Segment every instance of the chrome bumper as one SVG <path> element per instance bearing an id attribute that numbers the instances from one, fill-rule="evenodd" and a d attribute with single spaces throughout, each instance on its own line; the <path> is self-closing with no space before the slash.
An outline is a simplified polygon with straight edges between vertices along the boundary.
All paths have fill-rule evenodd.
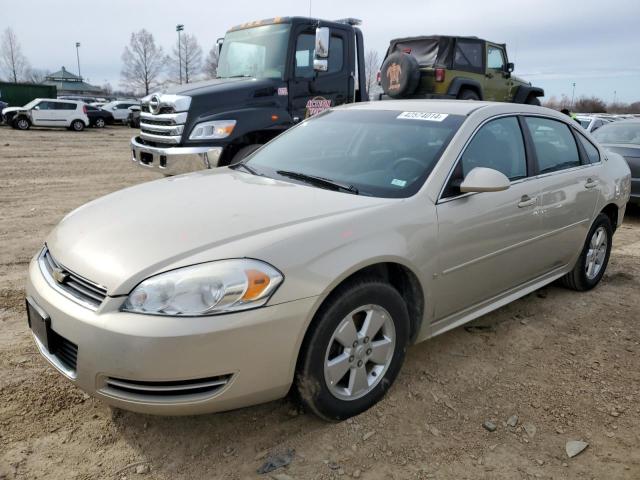
<path id="1" fill-rule="evenodd" d="M 214 168 L 218 166 L 218 162 L 224 147 L 211 147 L 207 146 L 199 147 L 153 147 L 140 143 L 137 136 L 131 139 L 132 161 L 142 168 L 155 170 L 166 175 L 175 175 L 203 169 Z"/>

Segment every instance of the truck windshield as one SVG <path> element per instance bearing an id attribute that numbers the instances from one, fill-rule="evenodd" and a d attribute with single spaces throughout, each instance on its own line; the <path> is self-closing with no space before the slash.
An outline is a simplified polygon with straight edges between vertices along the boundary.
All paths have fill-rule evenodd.
<path id="1" fill-rule="evenodd" d="M 290 24 L 274 24 L 261 26 L 228 32 L 225 37 L 220 54 L 217 73 L 219 78 L 240 77 L 244 76 L 251 77 L 284 79 Z"/>
<path id="2" fill-rule="evenodd" d="M 465 117 L 457 115 L 435 113 L 346 109 L 325 112 L 289 130 L 249 157 L 243 170 L 270 177 L 320 187 L 329 187 L 328 180 L 347 193 L 388 198 L 404 198 L 415 194 L 426 180 Z M 325 180 L 325 186 L 318 180 Z"/>

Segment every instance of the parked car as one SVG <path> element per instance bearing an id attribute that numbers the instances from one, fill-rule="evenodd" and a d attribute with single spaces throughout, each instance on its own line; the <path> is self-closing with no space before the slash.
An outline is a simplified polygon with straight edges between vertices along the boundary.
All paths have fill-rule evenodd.
<path id="1" fill-rule="evenodd" d="M 89 119 L 87 115 L 87 106 L 84 102 L 68 100 L 48 99 L 35 99 L 23 107 L 9 107 L 2 110 L 2 114 L 6 122 L 15 128 L 21 130 L 26 130 L 33 126 L 56 127 L 62 127 L 69 128 L 76 131 L 82 131 L 85 127 L 89 126 Z"/>
<path id="2" fill-rule="evenodd" d="M 140 128 L 140 123 L 141 109 L 140 105 L 136 105 L 129 107 L 129 111 L 127 119 L 127 124 L 132 128 Z"/>
<path id="3" fill-rule="evenodd" d="M 114 124 L 114 118 L 111 112 L 109 112 L 100 108 L 89 105 L 86 106 L 88 116 L 90 121 L 90 125 L 99 128 L 104 128 L 108 124 Z"/>
<path id="4" fill-rule="evenodd" d="M 640 204 L 640 119 L 632 119 L 618 121 L 604 126 L 594 133 L 594 137 L 598 140 L 603 147 L 612 152 L 622 155 L 629 165 L 631 172 L 631 194 L 630 201 L 636 204 Z"/>
<path id="5" fill-rule="evenodd" d="M 399 373 L 408 345 L 439 335 L 558 280 L 578 291 L 593 289 L 605 273 L 616 228 L 622 223 L 630 187 L 630 171 L 622 156 L 602 150 L 571 118 L 542 107 L 501 103 L 421 100 L 362 103 L 333 109 L 297 125 L 233 166 L 140 184 L 93 201 L 63 218 L 30 264 L 26 289 L 29 324 L 40 352 L 55 368 L 84 391 L 120 408 L 156 414 L 191 414 L 226 410 L 281 398 L 294 386 L 309 410 L 333 422 L 361 413 L 382 398 Z M 201 206 L 222 205 L 211 217 Z"/>
<path id="6" fill-rule="evenodd" d="M 2 114 L 1 114 L 4 109 L 8 107 L 8 103 L 1 101 L 0 102 L 0 123 L 2 123 L 4 122 L 4 118 Z"/>
<path id="7" fill-rule="evenodd" d="M 591 133 L 592 133 L 601 127 L 611 122 L 610 120 L 596 116 L 588 115 L 576 115 L 575 118 L 581 125 L 584 129 Z"/>
<path id="8" fill-rule="evenodd" d="M 135 105 L 139 107 L 140 103 L 136 101 L 120 101 L 114 101 L 107 103 L 102 106 L 102 109 L 108 111 L 112 113 L 115 121 L 123 124 L 127 122 L 129 112 L 128 108 Z"/>

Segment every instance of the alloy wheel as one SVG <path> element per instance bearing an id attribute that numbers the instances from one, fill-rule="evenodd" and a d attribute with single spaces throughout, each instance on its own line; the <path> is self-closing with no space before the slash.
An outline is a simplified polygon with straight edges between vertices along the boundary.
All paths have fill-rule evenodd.
<path id="1" fill-rule="evenodd" d="M 331 338 L 325 355 L 324 376 L 327 387 L 333 396 L 339 399 L 349 401 L 361 398 L 373 390 L 384 376 L 392 360 L 396 343 L 396 335 L 394 323 L 390 314 L 383 307 L 376 305 L 364 305 L 354 310 L 339 323 Z"/>
<path id="2" fill-rule="evenodd" d="M 591 238 L 586 256 L 585 269 L 586 276 L 590 281 L 597 277 L 601 270 L 605 260 L 608 246 L 608 236 L 604 227 L 601 226 L 595 230 Z"/>

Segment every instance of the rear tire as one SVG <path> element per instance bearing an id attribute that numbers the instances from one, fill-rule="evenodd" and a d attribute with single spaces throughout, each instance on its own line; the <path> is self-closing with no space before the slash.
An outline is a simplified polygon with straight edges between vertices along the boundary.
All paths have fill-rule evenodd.
<path id="1" fill-rule="evenodd" d="M 473 90 L 469 89 L 464 89 L 458 94 L 458 99 L 463 100 L 480 100 L 480 98 L 478 94 Z"/>
<path id="2" fill-rule="evenodd" d="M 234 165 L 239 163 L 245 158 L 254 152 L 258 149 L 264 145 L 261 144 L 253 144 L 240 148 L 236 153 L 229 164 L 230 165 Z"/>
<path id="3" fill-rule="evenodd" d="M 396 378 L 403 363 L 409 339 L 409 317 L 406 305 L 400 293 L 386 282 L 372 277 L 349 282 L 334 292 L 316 314 L 301 349 L 296 372 L 295 387 L 303 404 L 317 415 L 328 421 L 339 421 L 360 414 L 381 400 Z"/>
<path id="4" fill-rule="evenodd" d="M 16 129 L 21 130 L 27 130 L 31 127 L 31 122 L 25 117 L 19 117 L 13 120 L 12 124 Z"/>
<path id="5" fill-rule="evenodd" d="M 80 120 L 73 120 L 71 124 L 71 129 L 74 131 L 79 132 L 84 130 L 85 126 L 84 122 Z"/>
<path id="6" fill-rule="evenodd" d="M 97 118 L 95 122 L 95 127 L 100 128 L 104 128 L 106 124 L 105 120 L 102 118 Z"/>
<path id="7" fill-rule="evenodd" d="M 586 291 L 595 287 L 600 281 L 605 272 L 609 259 L 612 246 L 613 230 L 610 219 L 607 215 L 600 213 L 594 222 L 588 234 L 581 253 L 573 270 L 566 275 L 561 280 L 563 285 L 574 290 L 581 291 Z"/>

